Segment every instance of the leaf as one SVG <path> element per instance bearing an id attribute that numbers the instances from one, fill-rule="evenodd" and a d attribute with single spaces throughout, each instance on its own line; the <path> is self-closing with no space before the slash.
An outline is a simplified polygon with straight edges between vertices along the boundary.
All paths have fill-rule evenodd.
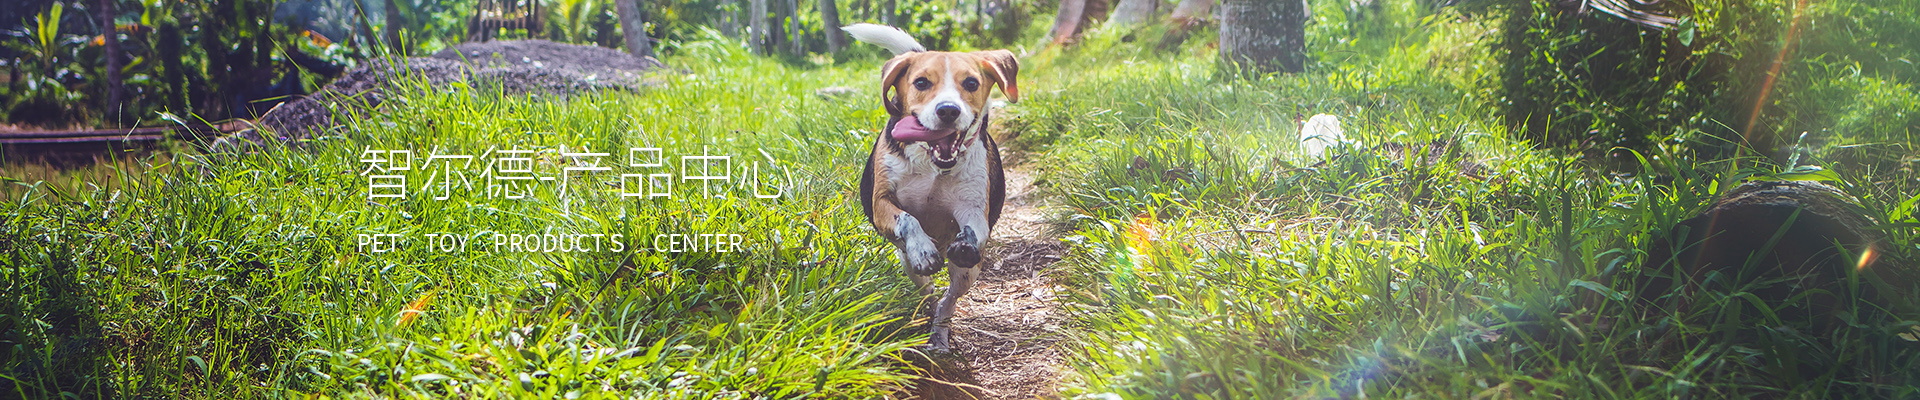
<path id="1" fill-rule="evenodd" d="M 1841 179 L 1837 172 L 1814 166 L 1801 166 L 1788 171 L 1770 175 L 1764 175 L 1752 177 L 1751 179 L 1762 180 L 1797 181 L 1840 181 Z"/>
<path id="2" fill-rule="evenodd" d="M 1920 326 L 1910 326 L 1909 332 L 1897 334 L 1897 336 L 1904 340 L 1912 342 L 1920 342 Z"/>
<path id="3" fill-rule="evenodd" d="M 207 374 L 209 371 L 206 362 L 200 356 L 188 356 L 184 359 L 195 366 L 202 375 Z"/>
<path id="4" fill-rule="evenodd" d="M 1916 207 L 1920 205 L 1920 194 L 1916 194 L 1915 196 L 1900 203 L 1894 208 L 1890 216 L 1890 220 L 1896 221 L 1901 220 L 1912 220 L 1919 216 Z"/>
<path id="5" fill-rule="evenodd" d="M 1596 282 L 1575 279 L 1569 282 L 1569 286 L 1584 288 L 1596 292 L 1609 299 L 1617 301 L 1624 300 L 1626 296 L 1621 293 Z"/>

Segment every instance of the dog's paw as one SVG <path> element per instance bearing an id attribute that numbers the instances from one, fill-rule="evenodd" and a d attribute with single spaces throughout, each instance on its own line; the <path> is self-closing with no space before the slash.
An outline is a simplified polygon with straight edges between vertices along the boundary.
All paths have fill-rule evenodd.
<path id="1" fill-rule="evenodd" d="M 970 268 L 981 262 L 981 256 L 979 250 L 976 246 L 964 242 L 956 241 L 949 245 L 945 253 L 948 259 L 955 263 L 956 266 L 962 268 Z"/>
<path id="2" fill-rule="evenodd" d="M 902 256 L 913 273 L 925 276 L 932 275 L 940 271 L 943 261 L 940 253 L 936 250 L 936 246 L 930 238 L 920 235 L 919 237 L 909 238 L 901 248 Z"/>
<path id="3" fill-rule="evenodd" d="M 919 225 L 918 220 L 912 216 L 902 212 L 897 218 L 895 228 L 894 237 L 901 241 L 897 243 L 900 257 L 911 273 L 924 276 L 933 275 L 939 271 L 944 261 L 939 250 L 930 237 L 926 235 Z"/>
<path id="4" fill-rule="evenodd" d="M 979 240 L 970 227 L 962 227 L 961 232 L 956 236 L 954 241 L 949 245 L 945 252 L 946 257 L 960 267 L 969 268 L 978 264 L 982 260 L 978 245 Z"/>

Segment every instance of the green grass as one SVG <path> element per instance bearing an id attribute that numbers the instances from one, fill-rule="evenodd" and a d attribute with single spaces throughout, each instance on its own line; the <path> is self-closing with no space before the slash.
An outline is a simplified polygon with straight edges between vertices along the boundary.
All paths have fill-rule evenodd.
<path id="1" fill-rule="evenodd" d="M 1367 40 L 1329 45 L 1309 72 L 1249 81 L 1218 82 L 1206 55 L 1161 55 L 1097 32 L 1084 53 L 1048 54 L 1029 63 L 1054 67 L 1054 90 L 1035 93 L 1020 111 L 1020 139 L 1050 149 L 1043 164 L 1064 166 L 1049 176 L 1071 228 L 1070 309 L 1079 310 L 1070 394 L 1129 398 L 1468 397 L 1476 396 L 1669 398 L 1679 396 L 1909 397 L 1920 393 L 1920 344 L 1901 337 L 1920 321 L 1910 287 L 1876 301 L 1860 289 L 1876 279 L 1868 274 L 1842 291 L 1844 328 L 1775 316 L 1806 299 L 1759 299 L 1749 294 L 1766 283 L 1699 295 L 1694 311 L 1652 318 L 1633 299 L 1631 277 L 1647 269 L 1648 252 L 1673 224 L 1696 213 L 1731 186 L 1787 169 L 1755 154 L 1726 160 L 1699 160 L 1683 147 L 1661 145 L 1631 171 L 1610 172 L 1576 155 L 1535 149 L 1502 126 L 1489 106 L 1485 54 L 1460 53 L 1459 48 L 1484 45 L 1486 23 L 1443 16 L 1418 25 L 1389 27 Z M 1920 189 L 1912 169 L 1913 139 L 1881 132 L 1904 118 L 1848 117 L 1875 127 L 1813 133 L 1801 162 L 1843 172 L 1834 184 L 1855 197 L 1879 221 L 1914 221 L 1909 202 Z M 1884 91 L 1896 82 L 1837 73 L 1816 98 L 1860 98 L 1828 106 L 1879 116 L 1911 115 L 1904 95 Z M 1335 114 L 1359 143 L 1330 160 L 1304 158 L 1295 152 L 1297 115 Z M 1917 252 L 1909 225 L 1889 227 L 1878 267 L 1910 272 Z M 1440 162 L 1421 163 L 1370 147 L 1384 143 L 1421 144 L 1438 138 L 1461 143 Z M 1333 36 L 1324 25 L 1308 35 Z"/>
<path id="2" fill-rule="evenodd" d="M 10 184 L 0 257 L 4 257 L 5 389 L 35 398 L 65 391 L 83 395 L 275 396 L 303 392 L 384 396 L 619 394 L 635 392 L 667 397 L 864 397 L 890 393 L 906 375 L 899 352 L 924 340 L 924 332 L 903 328 L 915 299 L 885 244 L 871 235 L 849 192 L 870 139 L 885 114 L 866 95 L 822 100 L 811 91 L 826 85 L 864 86 L 874 64 L 805 70 L 713 50 L 680 59 L 696 73 L 658 75 L 663 84 L 644 93 L 584 95 L 565 100 L 506 98 L 468 87 L 407 88 L 377 114 L 355 120 L 337 136 L 318 138 L 306 148 L 229 156 L 175 155 L 118 174 L 104 167 L 27 187 L 27 181 Z M 532 149 L 536 173 L 553 174 L 580 161 L 560 156 L 561 148 L 616 153 L 598 165 L 622 166 L 613 173 L 669 172 L 681 177 L 679 155 L 730 155 L 735 169 L 724 199 L 701 198 L 697 183 L 677 183 L 670 199 L 619 198 L 611 174 L 574 175 L 565 200 L 550 185 L 519 201 L 484 194 L 485 151 Z M 635 247 L 662 233 L 738 233 L 747 241 L 743 253 L 665 253 L 646 251 L 575 253 L 492 252 L 488 242 L 493 232 L 623 234 Z M 423 160 L 431 151 L 478 156 L 467 171 L 475 186 L 439 201 L 420 187 L 434 170 L 411 172 L 409 198 L 369 200 L 361 159 L 366 149 L 410 149 Z M 628 147 L 662 147 L 672 170 L 644 171 L 624 167 Z M 404 250 L 376 254 L 355 246 L 358 234 L 402 234 L 411 242 Z M 465 252 L 434 252 L 422 243 L 427 233 L 455 233 L 477 243 Z M 778 199 L 755 199 L 745 178 L 752 163 L 785 193 Z"/>

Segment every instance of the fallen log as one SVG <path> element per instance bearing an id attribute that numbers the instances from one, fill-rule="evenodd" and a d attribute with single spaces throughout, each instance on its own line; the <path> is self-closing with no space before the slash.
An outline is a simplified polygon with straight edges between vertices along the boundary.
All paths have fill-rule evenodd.
<path id="1" fill-rule="evenodd" d="M 1809 181 L 1768 181 L 1745 183 L 1733 189 L 1709 209 L 1672 227 L 1666 237 L 1650 246 L 1646 264 L 1637 282 L 1637 297 L 1641 304 L 1654 306 L 1656 314 L 1687 312 L 1704 291 L 1753 293 L 1783 320 L 1832 315 L 1842 307 L 1845 296 L 1862 296 L 1862 300 L 1873 301 L 1877 285 L 1867 281 L 1874 278 L 1891 287 L 1904 287 L 1902 273 L 1873 255 L 1880 239 L 1873 218 L 1866 216 L 1856 200 L 1831 186 Z M 1851 289 L 1848 276 L 1858 274 L 1858 290 Z"/>

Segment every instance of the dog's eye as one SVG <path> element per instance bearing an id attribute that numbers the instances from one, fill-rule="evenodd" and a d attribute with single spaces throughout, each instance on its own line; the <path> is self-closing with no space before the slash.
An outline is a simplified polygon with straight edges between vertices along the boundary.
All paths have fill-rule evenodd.
<path id="1" fill-rule="evenodd" d="M 916 79 L 913 83 L 914 87 L 918 90 L 928 90 L 932 86 L 932 82 L 925 77 L 921 77 Z"/>
<path id="2" fill-rule="evenodd" d="M 973 77 L 969 77 L 962 81 L 962 87 L 966 90 L 970 92 L 977 91 L 979 87 L 979 80 Z"/>

